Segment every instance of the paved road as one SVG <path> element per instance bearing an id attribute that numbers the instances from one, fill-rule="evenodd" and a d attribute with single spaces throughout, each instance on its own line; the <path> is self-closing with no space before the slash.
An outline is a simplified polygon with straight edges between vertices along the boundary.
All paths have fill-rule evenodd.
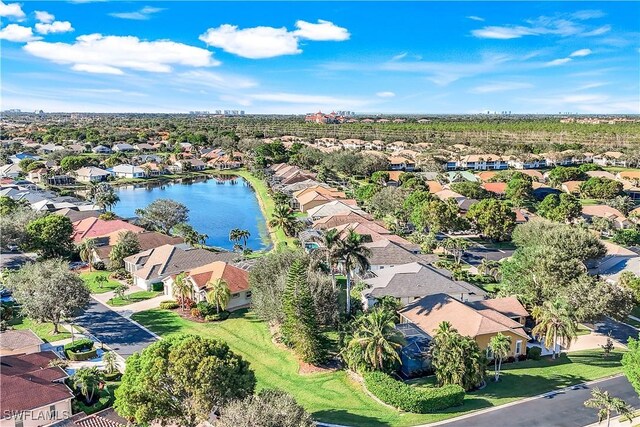
<path id="1" fill-rule="evenodd" d="M 514 251 L 513 249 L 503 249 L 499 250 L 495 248 L 477 246 L 473 246 L 465 251 L 463 258 L 466 262 L 473 266 L 477 266 L 481 264 L 483 258 L 493 261 L 499 261 L 505 258 L 512 256 Z"/>
<path id="2" fill-rule="evenodd" d="M 612 339 L 626 345 L 629 337 L 638 338 L 639 331 L 631 326 L 607 318 L 602 321 L 595 323 L 595 325 L 588 325 L 596 332 L 605 335 L 611 334 Z"/>
<path id="3" fill-rule="evenodd" d="M 483 413 L 477 415 L 443 424 L 442 425 L 448 427 L 494 427 L 498 426 L 521 427 L 550 427 L 581 427 L 597 422 L 597 411 L 593 409 L 584 407 L 584 402 L 590 397 L 591 389 L 596 387 L 608 391 L 614 396 L 619 397 L 636 408 L 640 408 L 640 398 L 624 376 L 621 376 L 575 390 L 568 390 L 549 397 L 543 397 Z"/>
<path id="4" fill-rule="evenodd" d="M 0 268 L 16 269 L 20 267 L 24 264 L 28 262 L 35 261 L 36 257 L 37 257 L 35 253 L 9 252 L 2 252 L 0 255 Z"/>
<path id="5" fill-rule="evenodd" d="M 84 328 L 91 334 L 108 346 L 125 359 L 134 353 L 140 351 L 157 340 L 157 338 L 146 330 L 100 303 L 92 299 L 90 304 L 83 314 L 77 317 L 74 323 Z"/>

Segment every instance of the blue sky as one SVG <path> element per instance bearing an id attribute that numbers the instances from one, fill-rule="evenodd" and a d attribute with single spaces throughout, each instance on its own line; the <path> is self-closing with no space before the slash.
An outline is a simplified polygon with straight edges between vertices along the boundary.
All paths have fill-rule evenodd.
<path id="1" fill-rule="evenodd" d="M 395 113 L 474 113 L 490 111 L 511 111 L 515 113 L 640 113 L 640 2 L 304 2 L 101 2 L 77 0 L 69 2 L 0 2 L 2 109 L 19 108 L 24 110 L 118 112 L 185 112 L 191 110 L 242 109 L 250 113 L 302 113 L 320 110 Z"/>

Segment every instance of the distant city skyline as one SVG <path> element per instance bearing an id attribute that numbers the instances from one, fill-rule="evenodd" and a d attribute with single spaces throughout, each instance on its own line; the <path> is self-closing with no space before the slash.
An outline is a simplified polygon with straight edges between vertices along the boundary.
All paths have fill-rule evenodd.
<path id="1" fill-rule="evenodd" d="M 96 2 L 77 0 L 68 2 L 0 2 L 2 61 L 1 109 L 42 110 L 49 112 L 134 112 L 187 113 L 194 111 L 237 110 L 250 114 L 301 114 L 313 112 L 352 111 L 359 113 L 414 114 L 475 114 L 510 111 L 514 114 L 556 114 L 567 111 L 576 114 L 640 114 L 640 2 L 408 2 L 244 3 L 222 2 Z"/>

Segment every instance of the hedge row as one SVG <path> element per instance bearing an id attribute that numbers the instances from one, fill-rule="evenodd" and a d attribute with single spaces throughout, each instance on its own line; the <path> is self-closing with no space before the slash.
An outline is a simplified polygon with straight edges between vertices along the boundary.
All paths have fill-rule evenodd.
<path id="1" fill-rule="evenodd" d="M 64 349 L 65 353 L 72 352 L 76 353 L 89 350 L 93 348 L 93 341 L 89 339 L 83 338 L 85 339 L 80 339 L 64 345 Z"/>
<path id="2" fill-rule="evenodd" d="M 179 307 L 179 306 L 178 302 L 171 300 L 167 300 L 169 301 L 164 301 L 160 303 L 159 308 L 162 309 L 175 309 Z"/>
<path id="3" fill-rule="evenodd" d="M 429 413 L 445 409 L 450 407 L 462 405 L 464 399 L 465 393 L 463 388 L 457 385 L 448 385 L 440 387 L 413 387 L 394 379 L 390 376 L 381 372 L 368 372 L 363 375 L 366 387 L 372 394 L 385 403 L 405 411 L 415 413 Z"/>
<path id="4" fill-rule="evenodd" d="M 91 350 L 79 352 L 74 352 L 70 350 L 67 350 L 66 354 L 69 359 L 73 361 L 84 361 L 92 359 L 97 358 L 97 349 L 91 349 Z"/>

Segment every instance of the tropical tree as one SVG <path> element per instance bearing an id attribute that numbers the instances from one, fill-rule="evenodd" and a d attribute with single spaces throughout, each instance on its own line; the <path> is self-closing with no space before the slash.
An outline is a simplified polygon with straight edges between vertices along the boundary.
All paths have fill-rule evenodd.
<path id="1" fill-rule="evenodd" d="M 490 260 L 486 258 L 483 258 L 477 268 L 478 272 L 484 275 L 491 276 L 497 281 L 500 274 L 500 264 L 498 261 Z"/>
<path id="2" fill-rule="evenodd" d="M 136 213 L 142 221 L 154 228 L 168 235 L 173 227 L 181 223 L 186 223 L 188 220 L 189 209 L 183 204 L 170 199 L 158 199 L 150 203 L 145 209 L 137 209 Z"/>
<path id="3" fill-rule="evenodd" d="M 73 230 L 73 226 L 69 218 L 59 215 L 50 214 L 45 216 L 35 219 L 28 223 L 26 227 L 26 233 L 33 248 L 36 249 L 43 258 L 65 257 L 70 253 L 73 248 L 73 242 L 72 238 Z"/>
<path id="4" fill-rule="evenodd" d="M 215 422 L 216 427 L 313 427 L 317 425 L 309 413 L 305 411 L 303 407 L 298 404 L 292 396 L 282 390 L 263 389 L 256 395 L 250 396 L 243 400 L 233 402 L 221 409 L 221 416 Z"/>
<path id="5" fill-rule="evenodd" d="M 123 299 L 124 297 L 125 292 L 128 290 L 128 286 L 125 284 L 121 283 L 114 289 L 114 293 L 117 298 Z"/>
<path id="6" fill-rule="evenodd" d="M 238 236 L 243 242 L 243 249 L 246 250 L 247 248 L 247 241 L 250 236 L 251 235 L 249 231 L 245 229 L 240 229 L 238 235 Z"/>
<path id="7" fill-rule="evenodd" d="M 177 235 L 183 238 L 185 242 L 189 245 L 194 246 L 198 244 L 204 245 L 208 237 L 206 234 L 202 234 L 196 231 L 192 226 L 187 223 L 179 223 L 172 228 L 173 234 Z"/>
<path id="8" fill-rule="evenodd" d="M 444 238 L 439 244 L 439 246 L 454 257 L 456 264 L 460 264 L 464 255 L 464 251 L 470 247 L 470 242 L 463 238 Z"/>
<path id="9" fill-rule="evenodd" d="M 353 336 L 344 349 L 343 354 L 352 369 L 359 369 L 387 371 L 396 366 L 400 361 L 399 353 L 405 342 L 403 335 L 395 328 L 395 316 L 393 312 L 377 308 L 359 318 L 356 322 L 356 328 Z"/>
<path id="10" fill-rule="evenodd" d="M 89 192 L 89 196 L 94 203 L 103 209 L 111 211 L 112 207 L 117 204 L 120 199 L 118 195 L 115 191 L 112 186 L 106 183 L 99 183 L 90 187 Z"/>
<path id="11" fill-rule="evenodd" d="M 99 290 L 100 289 L 103 289 L 102 288 L 109 280 L 107 276 L 102 274 L 95 276 L 94 282 L 98 285 Z"/>
<path id="12" fill-rule="evenodd" d="M 192 291 L 192 287 L 186 277 L 186 273 L 182 272 L 175 277 L 173 287 L 173 291 L 174 297 L 180 299 L 182 311 L 186 310 L 185 309 L 185 305 L 186 299 L 191 297 Z"/>
<path id="13" fill-rule="evenodd" d="M 294 236 L 297 230 L 298 230 L 299 224 L 290 206 L 286 205 L 277 205 L 274 210 L 271 220 L 269 220 L 269 226 L 272 227 L 281 228 L 287 236 Z"/>
<path id="14" fill-rule="evenodd" d="M 335 267 L 338 260 L 338 253 L 340 234 L 337 229 L 330 229 L 325 232 L 323 236 L 323 245 L 313 251 L 317 255 L 322 258 L 326 266 L 330 271 L 333 289 L 336 289 Z"/>
<path id="15" fill-rule="evenodd" d="M 227 282 L 224 279 L 218 278 L 213 281 L 211 281 L 207 284 L 206 288 L 208 291 L 206 295 L 207 302 L 211 304 L 216 304 L 217 313 L 219 313 L 221 308 L 222 310 L 226 309 L 231 297 L 231 293 Z"/>
<path id="16" fill-rule="evenodd" d="M 494 361 L 495 382 L 499 381 L 501 366 L 503 359 L 508 356 L 511 348 L 511 337 L 501 334 L 503 333 L 498 332 L 495 336 L 492 337 L 489 343 L 489 347 L 493 355 Z"/>
<path id="17" fill-rule="evenodd" d="M 364 272 L 369 269 L 370 265 L 368 258 L 371 254 L 370 249 L 365 246 L 362 236 L 350 229 L 347 235 L 339 241 L 337 252 L 338 257 L 341 261 L 345 272 L 347 289 L 346 290 L 346 312 L 348 317 L 351 311 L 351 296 L 350 296 L 352 280 L 352 276 L 355 269 L 358 268 Z"/>
<path id="18" fill-rule="evenodd" d="M 89 271 L 92 271 L 92 266 L 93 252 L 97 247 L 94 239 L 84 239 L 78 246 L 79 255 L 82 261 L 88 263 L 89 267 Z"/>
<path id="19" fill-rule="evenodd" d="M 77 369 L 71 379 L 73 384 L 80 392 L 84 396 L 87 403 L 92 402 L 95 391 L 103 381 L 103 377 L 102 372 L 95 367 L 90 368 L 88 367 Z"/>
<path id="20" fill-rule="evenodd" d="M 554 301 L 546 301 L 540 306 L 536 306 L 532 311 L 532 315 L 536 322 L 536 326 L 532 329 L 532 333 L 536 336 L 544 338 L 544 345 L 548 348 L 552 348 L 552 359 L 556 358 L 559 340 L 568 347 L 577 335 L 578 326 L 575 318 L 564 301 L 559 299 Z"/>
<path id="21" fill-rule="evenodd" d="M 598 409 L 598 415 L 599 423 L 606 419 L 607 423 L 607 427 L 609 427 L 612 413 L 615 413 L 621 416 L 623 421 L 632 421 L 634 417 L 634 409 L 622 399 L 610 395 L 608 391 L 603 391 L 598 388 L 594 388 L 591 393 L 591 398 L 584 402 L 585 407 Z"/>
<path id="22" fill-rule="evenodd" d="M 112 351 L 108 351 L 103 354 L 102 360 L 104 364 L 104 371 L 108 374 L 112 374 L 118 371 L 117 360 L 116 354 Z"/>
<path id="23" fill-rule="evenodd" d="M 118 238 L 116 244 L 113 246 L 109 255 L 110 264 L 110 268 L 114 270 L 119 269 L 124 267 L 124 259 L 129 256 L 138 253 L 141 249 L 137 234 L 132 231 L 129 230 L 123 231 L 118 234 Z"/>
<path id="24" fill-rule="evenodd" d="M 235 243 L 238 243 L 241 239 L 240 232 L 242 231 L 238 228 L 233 228 L 229 233 L 229 240 Z"/>

